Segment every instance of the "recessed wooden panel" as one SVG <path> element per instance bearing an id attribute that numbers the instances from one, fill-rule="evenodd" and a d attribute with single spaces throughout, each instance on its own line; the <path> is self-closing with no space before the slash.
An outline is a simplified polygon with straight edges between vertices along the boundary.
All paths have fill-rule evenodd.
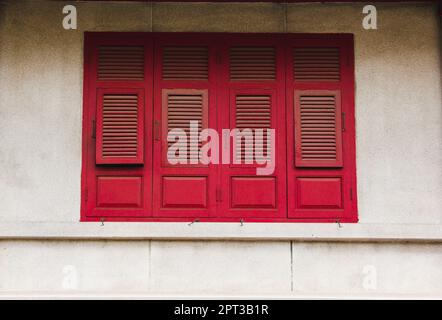
<path id="1" fill-rule="evenodd" d="M 142 177 L 118 177 L 114 176 L 110 177 L 106 177 L 102 176 L 97 178 L 97 207 L 142 207 Z"/>
<path id="2" fill-rule="evenodd" d="M 298 192 L 298 208 L 334 209 L 338 209 L 342 208 L 342 193 L 341 178 L 326 178 L 317 177 L 313 178 L 297 178 Z"/>
<path id="3" fill-rule="evenodd" d="M 231 177 L 231 208 L 276 208 L 276 179 L 273 177 L 264 178 L 252 177 Z"/>
<path id="4" fill-rule="evenodd" d="M 207 185 L 207 177 L 199 177 L 183 176 L 179 177 L 171 176 L 163 177 L 162 182 L 162 208 L 207 208 L 207 198 L 208 194 Z"/>

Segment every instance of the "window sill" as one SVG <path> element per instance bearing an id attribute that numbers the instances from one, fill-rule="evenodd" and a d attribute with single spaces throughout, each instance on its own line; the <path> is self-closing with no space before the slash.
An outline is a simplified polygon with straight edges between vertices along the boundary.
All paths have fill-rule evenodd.
<path id="1" fill-rule="evenodd" d="M 140 223 L 109 222 L 104 224 L 93 222 L 0 222 L 0 239 L 70 240 L 74 239 L 83 240 L 216 240 L 253 240 L 258 241 L 262 240 L 279 241 L 287 240 L 298 241 L 312 241 L 369 242 L 442 242 L 442 224 L 369 224 L 359 223 L 355 224 L 317 223 L 246 223 L 242 226 L 238 223 L 209 223 L 197 222 L 189 225 L 189 223 L 164 222 Z"/>

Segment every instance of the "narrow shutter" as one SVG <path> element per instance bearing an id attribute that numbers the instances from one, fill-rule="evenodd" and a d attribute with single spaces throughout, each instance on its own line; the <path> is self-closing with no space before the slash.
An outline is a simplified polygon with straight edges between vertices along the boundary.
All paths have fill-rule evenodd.
<path id="1" fill-rule="evenodd" d="M 238 36 L 226 42 L 221 59 L 222 73 L 218 103 L 221 128 L 227 128 L 231 129 L 230 136 L 223 134 L 224 147 L 229 139 L 229 148 L 223 148 L 222 152 L 230 154 L 229 163 L 221 166 L 220 175 L 220 188 L 218 197 L 219 207 L 219 215 L 222 217 L 248 220 L 256 218 L 265 219 L 274 219 L 286 216 L 285 152 L 284 97 L 284 52 L 282 43 L 277 39 L 248 39 Z M 266 174 L 258 174 L 264 168 L 270 168 Z M 276 138 L 273 142 L 272 136 Z"/>
<path id="2" fill-rule="evenodd" d="M 122 89 L 100 89 L 98 93 L 97 118 L 96 129 L 96 164 L 142 164 L 144 159 L 144 96 L 142 90 Z"/>
<path id="3" fill-rule="evenodd" d="M 157 35 L 155 45 L 156 60 L 155 71 L 154 117 L 156 125 L 155 132 L 154 161 L 154 217 L 163 217 L 193 219 L 214 216 L 216 212 L 215 196 L 216 192 L 216 165 L 201 163 L 199 155 L 203 142 L 199 140 L 199 135 L 205 128 L 216 128 L 216 103 L 215 50 L 210 36 L 201 35 L 185 39 L 178 35 Z M 196 126 L 191 129 L 191 124 Z"/>
<path id="4" fill-rule="evenodd" d="M 287 92 L 289 99 L 287 105 L 288 145 L 288 205 L 288 217 L 297 219 L 330 221 L 354 221 L 356 214 L 356 203 L 354 139 L 353 60 L 353 40 L 351 36 L 343 35 L 332 37 L 318 36 L 293 38 L 293 43 L 287 50 L 287 56 L 290 57 L 287 78 Z"/>
<path id="5" fill-rule="evenodd" d="M 342 158 L 341 100 L 339 91 L 315 90 L 295 90 L 294 96 L 295 118 L 295 138 L 296 166 L 301 167 L 341 167 L 343 163 Z"/>
<path id="6" fill-rule="evenodd" d="M 85 33 L 85 81 L 84 134 L 86 153 L 84 169 L 86 173 L 82 180 L 88 183 L 82 194 L 82 220 L 122 220 L 147 217 L 151 215 L 152 207 L 152 145 L 151 141 L 152 105 L 151 100 L 153 83 L 151 78 L 153 62 L 151 41 L 137 34 L 126 35 L 112 34 Z"/>

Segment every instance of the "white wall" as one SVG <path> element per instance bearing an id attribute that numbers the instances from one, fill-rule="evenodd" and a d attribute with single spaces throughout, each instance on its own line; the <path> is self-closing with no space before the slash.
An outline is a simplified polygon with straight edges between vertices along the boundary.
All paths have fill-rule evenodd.
<path id="1" fill-rule="evenodd" d="M 291 4 L 286 7 L 280 4 L 193 4 L 105 3 L 77 2 L 79 30 L 64 30 L 61 23 L 63 2 L 41 1 L 5 1 L 0 4 L 0 230 L 0 238 L 7 239 L 12 232 L 17 239 L 0 242 L 0 293 L 66 292 L 62 287 L 63 265 L 75 265 L 80 272 L 81 284 L 74 292 L 163 293 L 226 294 L 372 294 L 361 285 L 365 265 L 375 265 L 378 271 L 378 287 L 373 294 L 405 294 L 442 295 L 441 244 L 358 244 L 278 242 L 253 241 L 249 242 L 73 241 L 19 241 L 21 235 L 39 234 L 44 239 L 45 227 L 55 231 L 61 224 L 63 232 L 83 232 L 81 238 L 96 238 L 92 228 L 79 223 L 81 155 L 82 83 L 82 44 L 84 31 L 297 32 L 346 32 L 355 34 L 357 162 L 359 224 L 355 227 L 344 226 L 353 236 L 370 239 L 380 225 L 384 233 L 410 234 L 408 230 L 417 226 L 421 239 L 431 232 L 442 240 L 442 115 L 439 17 L 433 4 L 378 4 L 378 30 L 362 30 L 362 4 Z M 285 234 L 295 235 L 305 229 L 321 239 L 325 227 L 310 224 L 284 227 Z M 129 233 L 127 224 L 114 224 L 111 231 L 118 239 L 119 231 Z M 264 235 L 282 227 L 270 224 L 258 227 Z M 242 236 L 237 226 L 222 226 L 230 232 Z M 332 225 L 335 238 L 346 232 Z M 214 226 L 201 226 L 206 234 L 213 234 Z M 203 280 L 193 279 L 197 269 Z M 113 261 L 113 270 L 107 270 L 108 261 Z"/>

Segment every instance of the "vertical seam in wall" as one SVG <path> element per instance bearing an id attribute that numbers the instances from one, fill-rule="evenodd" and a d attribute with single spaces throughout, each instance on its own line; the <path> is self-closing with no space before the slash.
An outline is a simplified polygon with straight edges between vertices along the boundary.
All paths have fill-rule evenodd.
<path id="1" fill-rule="evenodd" d="M 151 280 L 152 258 L 152 240 L 149 240 L 148 243 L 149 243 L 148 247 L 149 251 L 148 256 L 149 261 L 148 262 L 148 291 L 151 292 L 152 288 Z"/>
<path id="2" fill-rule="evenodd" d="M 291 292 L 295 291 L 294 290 L 294 273 L 293 256 L 293 241 L 290 241 L 290 261 L 291 271 L 290 269 L 291 275 Z"/>

